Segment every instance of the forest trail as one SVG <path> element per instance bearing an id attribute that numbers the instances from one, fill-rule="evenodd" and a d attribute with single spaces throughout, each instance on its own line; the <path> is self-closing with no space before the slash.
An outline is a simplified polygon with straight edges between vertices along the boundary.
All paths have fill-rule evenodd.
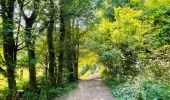
<path id="1" fill-rule="evenodd" d="M 67 94 L 60 96 L 62 97 L 57 97 L 54 99 L 52 100 L 114 100 L 114 98 L 111 93 L 110 89 L 107 87 L 102 79 L 99 79 L 98 75 L 93 75 L 85 79 L 83 79 L 81 80 L 77 88 L 78 89 L 76 89 L 73 91 Z"/>

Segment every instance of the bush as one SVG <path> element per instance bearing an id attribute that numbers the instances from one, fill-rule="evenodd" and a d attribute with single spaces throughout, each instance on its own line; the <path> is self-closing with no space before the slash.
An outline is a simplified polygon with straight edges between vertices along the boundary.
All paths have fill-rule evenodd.
<path id="1" fill-rule="evenodd" d="M 151 80 L 146 80 L 138 77 L 138 78 L 133 79 L 123 83 L 119 80 L 120 81 L 116 80 L 114 80 L 110 81 L 112 80 L 107 81 L 107 83 L 112 90 L 113 95 L 119 100 L 170 100 L 170 91 L 168 89 L 168 85 L 158 83 L 157 81 Z"/>
<path id="2" fill-rule="evenodd" d="M 71 83 L 65 83 L 62 87 L 58 87 L 58 86 L 50 88 L 49 85 L 49 80 L 46 79 L 46 77 L 37 77 L 37 79 L 38 87 L 36 92 L 31 92 L 27 90 L 24 90 L 24 92 L 22 92 L 21 96 L 17 99 L 22 100 L 46 100 L 51 99 L 56 96 L 60 96 L 61 94 L 66 93 L 76 88 L 78 84 L 78 81 Z"/>

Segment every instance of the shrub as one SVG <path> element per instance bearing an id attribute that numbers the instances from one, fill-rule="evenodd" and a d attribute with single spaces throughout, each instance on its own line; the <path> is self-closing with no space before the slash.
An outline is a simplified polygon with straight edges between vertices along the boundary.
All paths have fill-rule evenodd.
<path id="1" fill-rule="evenodd" d="M 142 78 L 138 78 L 140 77 L 136 78 L 132 80 L 126 81 L 128 82 L 121 83 L 121 82 L 117 80 L 107 81 L 108 85 L 111 87 L 113 95 L 119 100 L 170 100 L 170 91 L 168 90 L 168 86 L 164 84 L 160 84 L 159 82 L 152 80 L 146 80 Z"/>

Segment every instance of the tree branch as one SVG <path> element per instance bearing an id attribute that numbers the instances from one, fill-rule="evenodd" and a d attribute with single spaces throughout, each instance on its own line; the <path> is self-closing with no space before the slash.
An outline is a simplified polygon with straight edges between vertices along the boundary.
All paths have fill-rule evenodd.
<path id="1" fill-rule="evenodd" d="M 28 18 L 25 14 L 23 9 L 24 5 L 24 4 L 23 0 L 18 0 L 18 2 L 20 9 L 21 13 L 23 16 L 26 21 Z"/>
<path id="2" fill-rule="evenodd" d="M 6 18 L 7 16 L 7 12 L 6 14 L 7 10 L 6 5 L 6 1 L 5 0 L 1 0 L 1 4 L 2 14 L 3 18 Z"/>
<path id="3" fill-rule="evenodd" d="M 7 76 L 7 72 L 1 67 L 0 68 L 0 74 L 4 75 L 6 77 Z"/>
<path id="4" fill-rule="evenodd" d="M 25 48 L 26 46 L 25 44 L 24 46 L 17 49 L 17 51 L 19 51 Z"/>
<path id="5" fill-rule="evenodd" d="M 31 1 L 32 0 L 29 1 L 22 6 L 24 6 L 28 5 Z M 22 0 L 22 2 L 23 2 L 23 1 Z"/>
<path id="6" fill-rule="evenodd" d="M 22 42 L 17 44 L 17 48 L 18 47 L 24 44 L 25 42 L 23 40 Z"/>

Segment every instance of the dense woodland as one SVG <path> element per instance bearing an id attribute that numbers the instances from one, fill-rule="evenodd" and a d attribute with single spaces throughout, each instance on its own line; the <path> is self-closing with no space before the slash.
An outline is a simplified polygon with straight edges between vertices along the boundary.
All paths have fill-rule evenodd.
<path id="1" fill-rule="evenodd" d="M 113 96 L 119 100 L 170 100 L 170 0 L 0 0 L 0 81 L 0 99 L 5 100 L 47 100 L 73 90 L 77 86 L 79 78 L 84 78 L 95 73 L 99 73 L 111 89 Z"/>

